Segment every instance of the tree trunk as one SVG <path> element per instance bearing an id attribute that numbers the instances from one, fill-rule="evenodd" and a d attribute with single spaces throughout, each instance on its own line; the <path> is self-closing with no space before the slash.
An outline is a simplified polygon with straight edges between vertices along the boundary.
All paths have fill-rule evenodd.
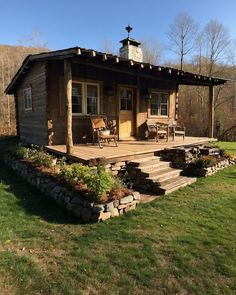
<path id="1" fill-rule="evenodd" d="M 65 91 L 66 109 L 66 151 L 67 155 L 69 155 L 73 154 L 73 143 L 72 124 L 72 81 L 71 62 L 68 60 L 64 60 L 64 87 Z"/>
<path id="2" fill-rule="evenodd" d="M 214 86 L 209 86 L 209 110 L 208 127 L 208 132 L 209 134 L 208 133 L 209 138 L 213 138 L 214 136 Z"/>

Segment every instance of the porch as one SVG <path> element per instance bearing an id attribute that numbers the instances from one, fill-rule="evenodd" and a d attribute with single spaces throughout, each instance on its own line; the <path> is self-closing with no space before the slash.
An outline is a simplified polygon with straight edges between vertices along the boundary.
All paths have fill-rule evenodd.
<path id="1" fill-rule="evenodd" d="M 153 155 L 157 152 L 166 148 L 178 147 L 195 145 L 202 144 L 206 143 L 210 141 L 215 141 L 215 139 L 206 137 L 185 137 L 185 140 L 183 141 L 182 137 L 176 137 L 174 141 L 168 141 L 162 140 L 158 142 L 150 140 L 151 141 L 121 141 L 118 143 L 118 147 L 115 147 L 113 143 L 103 145 L 103 149 L 99 148 L 98 144 L 78 144 L 74 145 L 73 155 L 68 156 L 71 160 L 83 163 L 91 166 L 96 165 L 99 163 L 112 163 L 136 159 L 148 154 Z M 52 145 L 50 146 L 46 146 L 46 150 L 55 154 L 60 155 L 66 155 L 66 145 Z"/>

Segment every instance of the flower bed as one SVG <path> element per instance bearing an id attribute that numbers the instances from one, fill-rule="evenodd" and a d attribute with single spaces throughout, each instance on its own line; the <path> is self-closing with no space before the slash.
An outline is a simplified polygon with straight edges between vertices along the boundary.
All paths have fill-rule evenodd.
<path id="1" fill-rule="evenodd" d="M 134 192 L 126 188 L 117 177 L 113 176 L 102 167 L 89 167 L 81 164 L 75 163 L 71 165 L 66 164 L 63 158 L 59 160 L 55 158 L 51 155 L 37 148 L 13 147 L 5 156 L 5 163 L 13 169 L 16 173 L 20 175 L 28 182 L 37 188 L 45 194 L 51 197 L 68 210 L 74 213 L 84 222 L 92 221 L 97 222 L 105 220 L 111 217 L 118 216 L 131 210 L 135 209 L 140 200 L 140 196 L 138 192 Z"/>
<path id="2" fill-rule="evenodd" d="M 200 156 L 190 163 L 189 163 L 188 167 L 184 170 L 184 174 L 190 175 L 193 176 L 200 176 L 200 177 L 212 175 L 218 171 L 228 166 L 236 163 L 236 158 L 234 155 L 223 152 L 225 151 L 221 151 L 215 155 L 205 156 L 207 155 L 202 155 Z"/>
<path id="3" fill-rule="evenodd" d="M 172 148 L 165 149 L 161 151 L 157 154 L 165 161 L 170 161 L 173 168 L 183 169 L 182 175 L 193 176 L 207 176 L 213 174 L 219 170 L 236 163 L 236 155 L 226 151 L 222 150 L 214 143 L 214 145 L 211 144 L 207 145 L 202 145 Z"/>

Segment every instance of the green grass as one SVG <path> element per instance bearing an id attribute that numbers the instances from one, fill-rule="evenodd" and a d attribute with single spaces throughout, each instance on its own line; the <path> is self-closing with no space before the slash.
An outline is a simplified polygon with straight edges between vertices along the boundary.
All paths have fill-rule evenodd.
<path id="1" fill-rule="evenodd" d="M 202 294 L 236 294 L 236 167 L 232 166 L 210 177 L 201 179 L 195 184 L 147 204 L 140 205 L 138 209 L 121 217 L 112 219 L 101 224 L 81 224 L 53 202 L 46 198 L 15 175 L 1 163 L 0 175 L 0 295 L 23 294 L 102 294 L 136 294 Z M 236 152 L 236 143 L 219 143 L 224 147 Z M 9 141 L 4 140 L 0 142 L 1 156 L 5 147 L 9 146 Z"/>

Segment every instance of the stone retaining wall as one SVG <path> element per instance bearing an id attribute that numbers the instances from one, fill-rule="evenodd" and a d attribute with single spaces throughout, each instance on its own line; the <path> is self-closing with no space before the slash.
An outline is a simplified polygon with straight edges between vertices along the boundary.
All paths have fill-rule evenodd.
<path id="1" fill-rule="evenodd" d="M 126 170 L 126 168 L 127 162 L 125 161 L 121 161 L 113 163 L 112 163 L 105 165 L 106 170 L 111 172 L 113 176 L 116 176 L 125 174 Z"/>
<path id="2" fill-rule="evenodd" d="M 17 174 L 21 176 L 29 183 L 35 187 L 47 196 L 54 199 L 58 203 L 74 214 L 80 219 L 84 222 L 98 222 L 103 221 L 112 217 L 122 215 L 127 212 L 131 210 L 135 209 L 140 200 L 140 194 L 137 192 L 133 192 L 128 196 L 124 197 L 119 200 L 110 201 L 106 203 L 102 204 L 98 204 L 87 201 L 86 199 L 78 194 L 78 192 L 74 192 L 67 188 L 60 185 L 51 177 L 51 178 L 45 173 L 38 171 L 26 163 L 22 161 L 17 160 L 9 156 L 4 157 L 5 164 L 12 168 Z M 119 171 L 117 170 L 111 170 L 112 171 Z"/>
<path id="3" fill-rule="evenodd" d="M 181 169 L 185 169 L 188 165 L 190 163 L 195 159 L 196 159 L 198 154 L 199 154 L 199 147 L 182 147 L 178 148 L 167 148 L 161 151 L 158 151 L 158 156 L 160 156 L 163 161 L 169 161 L 172 163 L 172 167 L 175 168 Z"/>
<path id="4" fill-rule="evenodd" d="M 191 165 L 184 170 L 184 174 L 198 177 L 203 177 L 212 175 L 216 173 L 216 172 L 236 163 L 236 161 L 234 160 L 230 160 L 226 159 L 221 161 L 214 166 L 212 167 L 202 168 L 198 168 L 194 166 L 191 166 Z"/>

